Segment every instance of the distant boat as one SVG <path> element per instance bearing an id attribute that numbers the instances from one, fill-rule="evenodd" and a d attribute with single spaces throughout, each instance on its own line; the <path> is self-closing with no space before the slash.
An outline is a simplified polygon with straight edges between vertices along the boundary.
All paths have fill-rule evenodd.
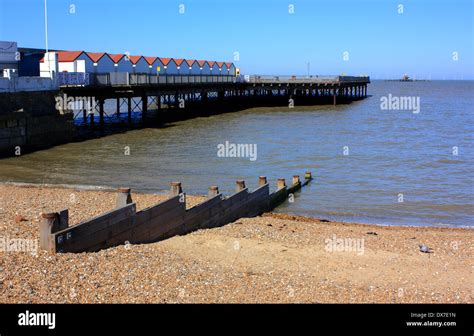
<path id="1" fill-rule="evenodd" d="M 414 79 L 410 78 L 407 74 L 404 74 L 402 78 L 398 79 L 386 80 L 387 81 L 391 81 L 408 82 L 412 82 L 417 81 L 415 82 L 422 81 L 429 81 L 427 80 Z"/>
<path id="2" fill-rule="evenodd" d="M 414 80 L 412 79 L 406 74 L 404 74 L 402 78 L 403 79 L 399 79 L 401 80 L 399 81 L 410 82 Z"/>

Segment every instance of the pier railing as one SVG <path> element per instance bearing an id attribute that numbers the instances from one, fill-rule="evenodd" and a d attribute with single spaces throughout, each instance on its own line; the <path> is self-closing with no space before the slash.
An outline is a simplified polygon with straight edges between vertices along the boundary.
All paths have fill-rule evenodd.
<path id="1" fill-rule="evenodd" d="M 362 76 L 358 77 L 354 76 L 277 76 L 256 75 L 252 76 L 245 76 L 245 81 L 249 83 L 262 84 L 295 83 L 295 84 L 306 83 L 314 83 L 318 84 L 325 83 L 332 83 L 336 84 L 345 82 L 368 83 L 370 82 L 370 78 L 367 76 Z"/>
<path id="2" fill-rule="evenodd" d="M 242 83 L 265 84 L 303 84 L 307 83 L 322 84 L 362 83 L 369 83 L 371 79 L 367 76 L 264 76 L 256 75 L 252 76 L 214 75 L 178 75 L 118 72 L 117 72 L 109 73 L 58 73 L 58 81 L 60 86 L 144 86 L 182 84 L 202 84 L 225 83 Z"/>
<path id="3" fill-rule="evenodd" d="M 164 75 L 141 73 L 115 72 L 110 73 L 58 73 L 58 81 L 60 86 L 135 86 L 144 86 L 165 84 L 191 84 L 232 83 L 236 82 L 236 77 L 231 75 Z"/>
<path id="4" fill-rule="evenodd" d="M 116 208 L 108 212 L 73 226 L 69 226 L 68 219 L 68 210 L 42 214 L 42 221 L 40 227 L 40 247 L 52 253 L 61 252 L 91 252 L 121 244 L 154 242 L 200 229 L 218 227 L 234 221 L 243 217 L 254 217 L 271 210 L 287 199 L 292 194 L 311 181 L 311 173 L 307 171 L 303 182 L 297 175 L 293 176 L 291 187 L 287 187 L 284 179 L 278 179 L 277 190 L 271 193 L 266 177 L 260 175 L 258 188 L 250 193 L 243 180 L 236 181 L 236 192 L 227 198 L 221 194 L 216 186 L 209 187 L 207 200 L 191 208 L 186 209 L 186 196 L 183 192 L 179 182 L 171 183 L 169 198 L 164 201 L 140 211 L 136 211 L 136 205 L 132 200 L 130 188 L 120 188 L 117 197 Z"/>

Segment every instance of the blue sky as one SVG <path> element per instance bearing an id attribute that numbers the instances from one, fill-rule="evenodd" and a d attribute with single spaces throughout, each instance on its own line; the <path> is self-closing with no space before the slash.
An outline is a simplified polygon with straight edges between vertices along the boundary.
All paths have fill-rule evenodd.
<path id="1" fill-rule="evenodd" d="M 150 56 L 208 59 L 220 61 L 234 61 L 234 52 L 239 52 L 240 60 L 234 62 L 247 74 L 306 74 L 309 61 L 310 73 L 319 75 L 340 74 L 354 75 L 367 74 L 374 78 L 397 78 L 405 73 L 418 78 L 447 79 L 474 79 L 474 0 L 468 0 L 285 0 L 177 0 L 48 0 L 49 48 L 139 54 Z M 21 47 L 45 47 L 43 0 L 0 0 L 0 40 L 17 41 Z M 185 14 L 179 14 L 180 4 L 185 4 Z M 404 5 L 402 14 L 398 13 L 398 4 Z M 289 4 L 294 5 L 294 14 L 289 13 Z M 70 4 L 75 5 L 75 13 L 70 13 Z M 348 61 L 343 60 L 344 52 L 348 52 Z M 458 56 L 458 61 L 453 60 L 454 51 Z"/>

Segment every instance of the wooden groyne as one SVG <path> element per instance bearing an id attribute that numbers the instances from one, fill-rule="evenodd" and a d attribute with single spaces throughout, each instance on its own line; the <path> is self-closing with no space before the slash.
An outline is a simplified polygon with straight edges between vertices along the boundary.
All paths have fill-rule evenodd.
<path id="1" fill-rule="evenodd" d="M 259 187 L 250 193 L 243 180 L 236 181 L 236 191 L 233 195 L 226 197 L 220 193 L 217 186 L 209 187 L 207 200 L 189 209 L 186 208 L 186 195 L 182 190 L 180 182 L 172 182 L 170 186 L 169 199 L 137 212 L 136 205 L 132 200 L 130 187 L 118 189 L 116 208 L 98 216 L 73 226 L 69 226 L 68 219 L 68 209 L 51 213 L 43 213 L 40 228 L 40 248 L 51 253 L 63 252 L 92 252 L 111 247 L 128 243 L 135 244 L 155 242 L 177 235 L 182 235 L 200 229 L 218 227 L 232 222 L 243 217 L 254 217 L 271 210 L 286 200 L 290 196 L 312 180 L 311 172 L 307 172 L 302 182 L 297 175 L 293 176 L 291 186 L 287 186 L 284 178 L 278 179 L 276 191 L 271 192 L 265 176 L 259 176 Z"/>

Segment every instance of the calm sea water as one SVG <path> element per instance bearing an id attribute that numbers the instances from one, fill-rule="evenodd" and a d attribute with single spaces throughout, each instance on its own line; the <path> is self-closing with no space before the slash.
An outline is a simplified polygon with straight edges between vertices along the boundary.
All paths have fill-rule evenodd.
<path id="1" fill-rule="evenodd" d="M 393 82 L 375 81 L 369 87 L 370 98 L 349 105 L 329 106 L 283 110 L 263 108 L 179 122 L 165 128 L 136 130 L 99 139 L 64 145 L 15 158 L 0 159 L 0 181 L 107 186 L 128 186 L 146 192 L 157 192 L 167 188 L 170 181 L 181 180 L 187 193 L 206 194 L 208 185 L 218 185 L 224 193 L 233 193 L 236 179 L 245 179 L 250 188 L 256 187 L 258 175 L 266 175 L 274 186 L 278 177 L 286 177 L 289 182 L 293 174 L 301 174 L 310 169 L 316 179 L 298 195 L 294 202 L 281 206 L 278 211 L 329 219 L 382 224 L 421 225 L 474 226 L 474 152 L 473 139 L 474 81 Z M 252 161 L 247 158 L 223 158 L 217 156 L 217 145 L 226 142 L 257 145 L 257 161 Z M 379 98 L 390 95 L 420 97 L 420 113 L 404 110 L 381 110 Z M 125 146 L 130 147 L 130 156 L 123 155 Z"/>

